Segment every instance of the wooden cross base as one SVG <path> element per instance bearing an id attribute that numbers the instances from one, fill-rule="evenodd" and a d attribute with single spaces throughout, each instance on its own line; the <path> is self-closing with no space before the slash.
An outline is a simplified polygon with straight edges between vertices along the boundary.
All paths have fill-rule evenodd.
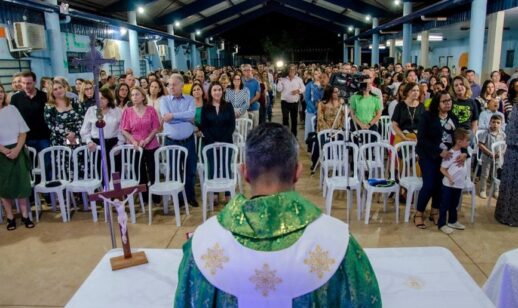
<path id="1" fill-rule="evenodd" d="M 126 268 L 140 265 L 148 263 L 148 260 L 144 251 L 139 251 L 141 252 L 136 252 L 131 254 L 131 257 L 127 258 L 124 257 L 126 256 L 120 256 L 111 258 L 110 261 L 112 269 L 112 271 L 114 271 Z"/>

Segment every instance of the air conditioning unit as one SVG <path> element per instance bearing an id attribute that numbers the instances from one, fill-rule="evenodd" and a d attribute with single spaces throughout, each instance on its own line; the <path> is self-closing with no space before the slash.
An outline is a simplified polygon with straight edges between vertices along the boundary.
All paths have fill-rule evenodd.
<path id="1" fill-rule="evenodd" d="M 13 22 L 14 34 L 14 39 L 17 49 L 30 49 L 34 50 L 46 48 L 46 35 L 44 26 L 25 22 Z"/>

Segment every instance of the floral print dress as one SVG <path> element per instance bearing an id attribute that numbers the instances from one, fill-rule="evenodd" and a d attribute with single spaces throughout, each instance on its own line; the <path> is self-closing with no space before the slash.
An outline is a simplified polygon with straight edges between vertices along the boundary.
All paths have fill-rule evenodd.
<path id="1" fill-rule="evenodd" d="M 49 105 L 45 105 L 44 116 L 45 121 L 51 132 L 50 141 L 52 146 L 67 145 L 66 137 L 69 132 L 73 132 L 79 140 L 81 126 L 84 118 L 84 110 L 81 104 L 80 104 L 75 100 L 71 100 L 71 109 L 67 111 L 61 112 L 58 111 L 55 106 Z"/>

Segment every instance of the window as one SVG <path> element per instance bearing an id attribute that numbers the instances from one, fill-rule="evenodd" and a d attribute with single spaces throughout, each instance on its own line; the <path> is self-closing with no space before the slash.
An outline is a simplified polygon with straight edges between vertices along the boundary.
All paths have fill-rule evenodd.
<path id="1" fill-rule="evenodd" d="M 86 66 L 77 64 L 79 65 L 74 64 L 74 59 L 84 59 L 86 56 L 86 52 L 67 52 L 67 56 L 68 70 L 69 73 L 81 73 L 92 72 L 92 70 Z"/>
<path id="2" fill-rule="evenodd" d="M 18 72 L 31 70 L 30 61 L 28 60 L 0 60 L 0 82 L 4 87 L 6 92 L 11 92 L 11 84 L 13 75 Z"/>
<path id="3" fill-rule="evenodd" d="M 110 75 L 116 76 L 118 77 L 124 73 L 124 60 L 119 60 L 114 63 L 109 65 Z"/>
<path id="4" fill-rule="evenodd" d="M 514 67 L 514 50 L 507 50 L 506 53 L 506 62 L 505 67 Z"/>

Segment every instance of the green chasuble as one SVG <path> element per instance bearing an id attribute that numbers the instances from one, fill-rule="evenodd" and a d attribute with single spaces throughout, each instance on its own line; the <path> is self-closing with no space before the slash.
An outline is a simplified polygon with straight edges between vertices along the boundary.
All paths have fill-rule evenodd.
<path id="1" fill-rule="evenodd" d="M 290 191 L 269 196 L 247 199 L 242 195 L 238 195 L 230 201 L 217 217 L 220 224 L 226 229 L 230 231 L 238 242 L 248 248 L 260 251 L 275 251 L 285 249 L 297 241 L 304 231 L 305 227 L 321 215 L 321 210 L 294 191 Z M 367 256 L 354 238 L 350 236 L 345 256 L 342 263 L 329 281 L 314 291 L 296 298 L 292 302 L 293 307 L 381 307 L 381 296 L 376 278 Z M 179 270 L 178 285 L 174 302 L 175 307 L 238 307 L 237 298 L 218 289 L 211 285 L 199 270 L 194 260 L 190 240 L 183 245 L 183 257 Z"/>

